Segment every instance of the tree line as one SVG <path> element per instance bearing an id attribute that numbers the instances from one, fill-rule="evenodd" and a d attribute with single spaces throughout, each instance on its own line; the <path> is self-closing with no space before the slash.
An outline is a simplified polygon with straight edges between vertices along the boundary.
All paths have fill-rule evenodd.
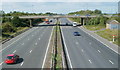
<path id="1" fill-rule="evenodd" d="M 112 17 L 110 18 L 105 17 L 102 15 L 108 15 L 110 14 L 102 13 L 102 11 L 97 9 L 93 11 L 89 10 L 83 10 L 75 12 L 68 13 L 68 15 L 76 15 L 74 14 L 81 15 L 89 15 L 87 14 L 92 15 L 100 15 L 100 17 L 99 17 L 88 19 L 85 20 L 85 24 L 88 25 L 104 25 L 105 26 L 107 21 L 112 20 L 118 20 L 116 21 L 120 22 L 120 18 L 118 17 L 120 14 L 112 14 Z M 81 19 L 79 18 L 70 18 L 73 20 L 77 22 L 81 23 Z M 116 17 L 116 15 L 117 15 L 117 16 Z"/>

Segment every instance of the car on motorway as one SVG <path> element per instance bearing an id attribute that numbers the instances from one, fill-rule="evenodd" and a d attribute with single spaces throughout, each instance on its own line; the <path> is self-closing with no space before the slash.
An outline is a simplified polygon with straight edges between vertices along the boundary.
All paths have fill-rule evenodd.
<path id="1" fill-rule="evenodd" d="M 68 25 L 68 23 L 65 24 Z"/>
<path id="2" fill-rule="evenodd" d="M 73 22 L 73 27 L 76 27 L 77 26 L 77 22 Z"/>
<path id="3" fill-rule="evenodd" d="M 17 63 L 18 59 L 19 61 L 19 56 L 15 54 L 10 54 L 8 55 L 7 56 L 5 61 L 3 61 L 7 64 L 10 64 Z"/>
<path id="4" fill-rule="evenodd" d="M 75 36 L 80 36 L 80 33 L 76 31 L 72 34 Z"/>

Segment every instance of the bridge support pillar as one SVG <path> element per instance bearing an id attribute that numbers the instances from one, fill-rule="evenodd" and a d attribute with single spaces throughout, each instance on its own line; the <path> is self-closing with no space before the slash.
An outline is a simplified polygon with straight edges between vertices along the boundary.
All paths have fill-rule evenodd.
<path id="1" fill-rule="evenodd" d="M 56 25 L 58 25 L 59 18 L 56 18 L 57 22 Z"/>
<path id="2" fill-rule="evenodd" d="M 30 18 L 30 27 L 32 27 L 32 20 Z"/>
<path id="3" fill-rule="evenodd" d="M 81 25 L 83 25 L 84 27 L 85 19 L 83 18 L 81 18 Z"/>

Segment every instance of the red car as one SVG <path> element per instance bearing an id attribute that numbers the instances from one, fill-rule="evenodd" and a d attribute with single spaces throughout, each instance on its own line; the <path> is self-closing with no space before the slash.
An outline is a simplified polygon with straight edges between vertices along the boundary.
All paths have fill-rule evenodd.
<path id="1" fill-rule="evenodd" d="M 7 57 L 5 61 L 5 63 L 9 64 L 16 63 L 17 63 L 17 62 L 19 58 L 19 56 L 15 54 L 11 54 L 7 55 Z"/>

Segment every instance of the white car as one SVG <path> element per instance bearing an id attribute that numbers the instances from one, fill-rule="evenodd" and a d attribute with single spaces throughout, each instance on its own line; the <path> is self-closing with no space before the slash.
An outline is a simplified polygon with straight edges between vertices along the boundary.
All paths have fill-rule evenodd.
<path id="1" fill-rule="evenodd" d="M 77 26 L 77 22 L 73 22 L 73 26 L 76 27 Z"/>

